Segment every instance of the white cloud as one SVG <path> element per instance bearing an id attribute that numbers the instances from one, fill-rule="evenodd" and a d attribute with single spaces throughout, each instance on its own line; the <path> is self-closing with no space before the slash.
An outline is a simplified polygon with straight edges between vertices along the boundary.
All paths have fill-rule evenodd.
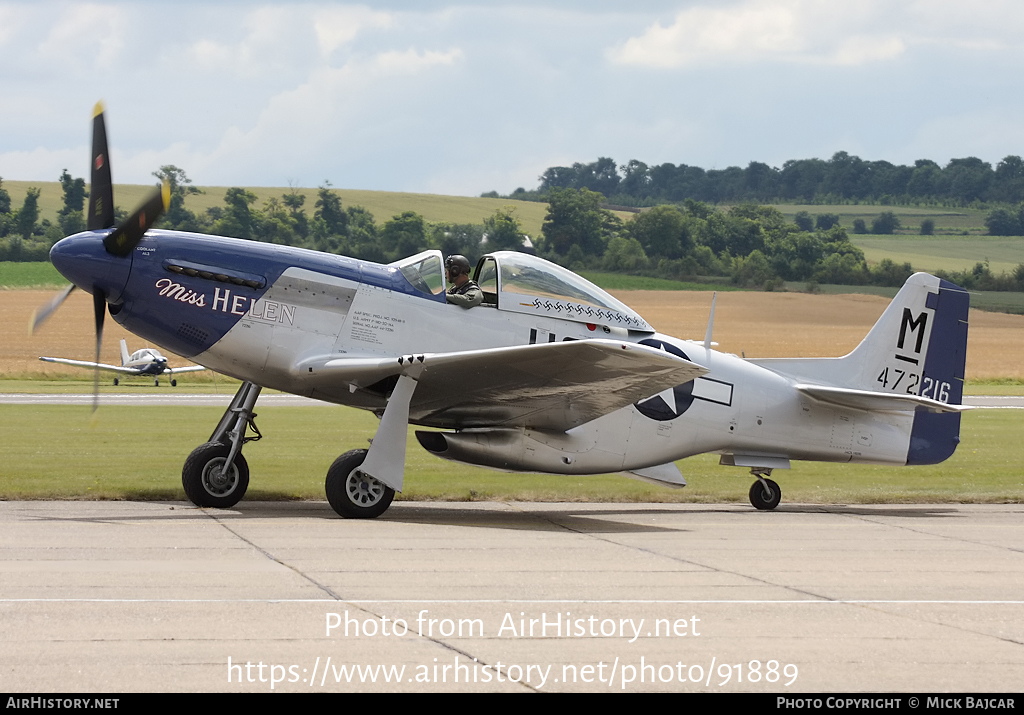
<path id="1" fill-rule="evenodd" d="M 388 13 L 376 12 L 364 7 L 334 7 L 318 11 L 312 20 L 321 55 L 327 57 L 339 47 L 352 41 L 362 31 L 368 28 L 389 28 L 393 23 L 393 17 Z"/>
<path id="2" fill-rule="evenodd" d="M 412 48 L 402 52 L 394 51 L 382 53 L 375 58 L 374 65 L 387 73 L 414 73 L 426 68 L 437 65 L 449 66 L 462 59 L 462 51 L 457 48 L 445 52 L 425 51 L 421 53 Z"/>
<path id="3" fill-rule="evenodd" d="M 445 51 L 418 50 L 390 51 L 365 58 L 352 59 L 340 68 L 320 65 L 310 70 L 301 84 L 269 96 L 262 104 L 262 110 L 245 127 L 235 124 L 224 129 L 212 149 L 202 152 L 187 143 L 134 156 L 126 163 L 129 170 L 169 163 L 185 166 L 195 181 L 206 183 L 238 183 L 234 177 L 261 173 L 261 180 L 283 183 L 300 168 L 315 175 L 302 178 L 313 183 L 339 176 L 339 172 L 358 173 L 358 162 L 377 161 L 381 153 L 394 150 L 395 141 L 413 136 L 418 140 L 420 115 L 409 107 L 419 106 L 422 92 L 436 80 L 430 74 L 434 69 L 445 70 L 457 64 L 463 56 L 458 48 Z M 268 166 L 280 167 L 283 174 L 276 178 L 265 176 Z"/>
<path id="4" fill-rule="evenodd" d="M 670 25 L 655 23 L 644 32 L 609 50 L 607 55 L 613 63 L 664 68 L 675 68 L 706 64 L 741 63 L 769 60 L 788 62 L 852 65 L 891 59 L 903 53 L 906 48 L 905 40 L 886 23 L 886 8 L 868 0 L 853 3 L 848 0 L 748 0 L 726 8 L 703 6 L 692 7 L 679 13 Z"/>
<path id="5" fill-rule="evenodd" d="M 8 5 L 0 5 L 0 46 L 23 31 L 23 27 L 30 17 L 30 13 L 28 9 L 23 7 Z"/>
<path id="6" fill-rule="evenodd" d="M 40 56 L 51 62 L 75 69 L 92 68 L 109 69 L 119 58 L 128 24 L 123 10 L 115 5 L 74 4 L 65 7 L 45 38 L 37 48 Z"/>
<path id="7" fill-rule="evenodd" d="M 194 40 L 187 50 L 187 56 L 196 69 L 203 72 L 225 72 L 244 77 L 257 77 L 289 67 L 301 66 L 309 61 L 309 51 L 313 33 L 312 20 L 308 15 L 286 6 L 269 6 L 250 11 L 241 18 L 240 27 L 244 34 L 238 39 L 229 39 L 232 33 L 217 29 L 207 36 Z"/>
<path id="8" fill-rule="evenodd" d="M 887 60 L 892 59 L 902 54 L 906 48 L 904 41 L 897 37 L 879 37 L 859 36 L 843 41 L 837 50 L 832 54 L 830 59 L 834 64 L 850 66 L 862 65 L 870 62 Z"/>
<path id="9" fill-rule="evenodd" d="M 52 150 L 40 147 L 29 151 L 10 151 L 0 154 L 0 177 L 26 181 L 54 181 L 66 167 L 73 174 L 78 174 L 77 168 L 88 162 L 89 146 L 83 145 L 73 149 L 62 149 Z"/>

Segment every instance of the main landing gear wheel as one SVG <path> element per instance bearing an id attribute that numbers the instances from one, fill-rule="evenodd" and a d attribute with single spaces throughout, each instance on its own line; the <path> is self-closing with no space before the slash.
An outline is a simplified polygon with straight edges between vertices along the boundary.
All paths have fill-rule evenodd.
<path id="1" fill-rule="evenodd" d="M 337 458 L 328 471 L 325 486 L 327 499 L 334 510 L 341 516 L 347 518 L 376 518 L 390 507 L 396 491 L 375 478 L 360 471 L 359 467 L 366 458 L 367 449 L 349 451 Z"/>
<path id="2" fill-rule="evenodd" d="M 777 483 L 770 479 L 765 478 L 763 485 L 760 478 L 752 484 L 749 493 L 749 498 L 752 505 L 759 510 L 773 510 L 778 506 L 781 500 L 781 491 Z"/>
<path id="3" fill-rule="evenodd" d="M 230 445 L 214 442 L 209 442 L 197 447 L 185 461 L 182 472 L 182 482 L 187 498 L 199 507 L 229 508 L 235 505 L 243 498 L 249 484 L 249 470 L 246 461 L 240 452 L 235 457 L 230 467 L 225 469 L 225 464 L 231 450 Z"/>

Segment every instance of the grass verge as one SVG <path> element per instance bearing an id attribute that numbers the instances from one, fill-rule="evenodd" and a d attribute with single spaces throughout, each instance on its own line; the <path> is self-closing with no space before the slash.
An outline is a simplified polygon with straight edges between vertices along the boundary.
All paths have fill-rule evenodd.
<path id="1" fill-rule="evenodd" d="M 223 410 L 210 407 L 102 407 L 92 422 L 89 407 L 0 405 L 0 431 L 4 436 L 4 459 L 0 467 L 0 499 L 108 499 L 183 500 L 179 470 L 190 450 L 207 439 Z M 960 449 L 946 464 L 923 467 L 886 467 L 796 462 L 792 470 L 775 472 L 787 502 L 831 503 L 1024 502 L 1024 471 L 1020 466 L 1018 440 L 1024 425 L 1024 410 L 977 410 L 964 414 Z M 680 490 L 659 487 L 613 475 L 582 477 L 500 473 L 438 459 L 421 449 L 410 433 L 403 500 L 480 500 L 650 502 L 746 502 L 751 480 L 745 469 L 718 467 L 716 455 L 703 455 L 678 462 L 691 486 Z M 323 482 L 328 466 L 339 453 L 366 446 L 378 423 L 370 413 L 342 407 L 263 407 L 257 421 L 266 438 L 245 448 L 252 476 L 248 499 L 324 499 Z"/>

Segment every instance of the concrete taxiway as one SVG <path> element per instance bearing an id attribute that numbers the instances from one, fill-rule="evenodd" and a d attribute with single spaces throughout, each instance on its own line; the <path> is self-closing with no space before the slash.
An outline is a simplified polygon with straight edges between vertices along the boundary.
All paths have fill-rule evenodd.
<path id="1" fill-rule="evenodd" d="M 0 691 L 302 691 L 539 691 L 543 692 L 744 691 L 786 694 L 829 691 L 940 692 L 1018 692 L 1024 689 L 1024 505 L 785 505 L 768 514 L 740 505 L 453 503 L 398 502 L 378 521 L 337 519 L 326 503 L 242 503 L 230 511 L 202 510 L 183 503 L 67 502 L 2 502 L 0 506 Z"/>

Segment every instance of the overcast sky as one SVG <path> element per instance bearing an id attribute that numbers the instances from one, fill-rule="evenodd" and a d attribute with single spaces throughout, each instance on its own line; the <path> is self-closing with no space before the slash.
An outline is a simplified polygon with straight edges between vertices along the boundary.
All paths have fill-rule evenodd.
<path id="1" fill-rule="evenodd" d="M 836 150 L 897 163 L 976 156 L 994 164 L 1008 154 L 1024 155 L 1024 3 L 1019 0 L 815 0 L 486 2 L 401 1 L 356 4 L 279 2 L 0 2 L 0 178 L 56 181 L 62 169 L 87 178 L 89 122 L 95 101 L 105 102 L 115 182 L 146 184 L 159 165 L 176 164 L 199 185 L 316 186 L 327 180 L 339 188 L 466 194 L 537 187 L 539 174 L 548 166 L 594 161 L 598 156 L 718 168 L 761 161 L 777 167 L 790 158 L 829 158 Z"/>

